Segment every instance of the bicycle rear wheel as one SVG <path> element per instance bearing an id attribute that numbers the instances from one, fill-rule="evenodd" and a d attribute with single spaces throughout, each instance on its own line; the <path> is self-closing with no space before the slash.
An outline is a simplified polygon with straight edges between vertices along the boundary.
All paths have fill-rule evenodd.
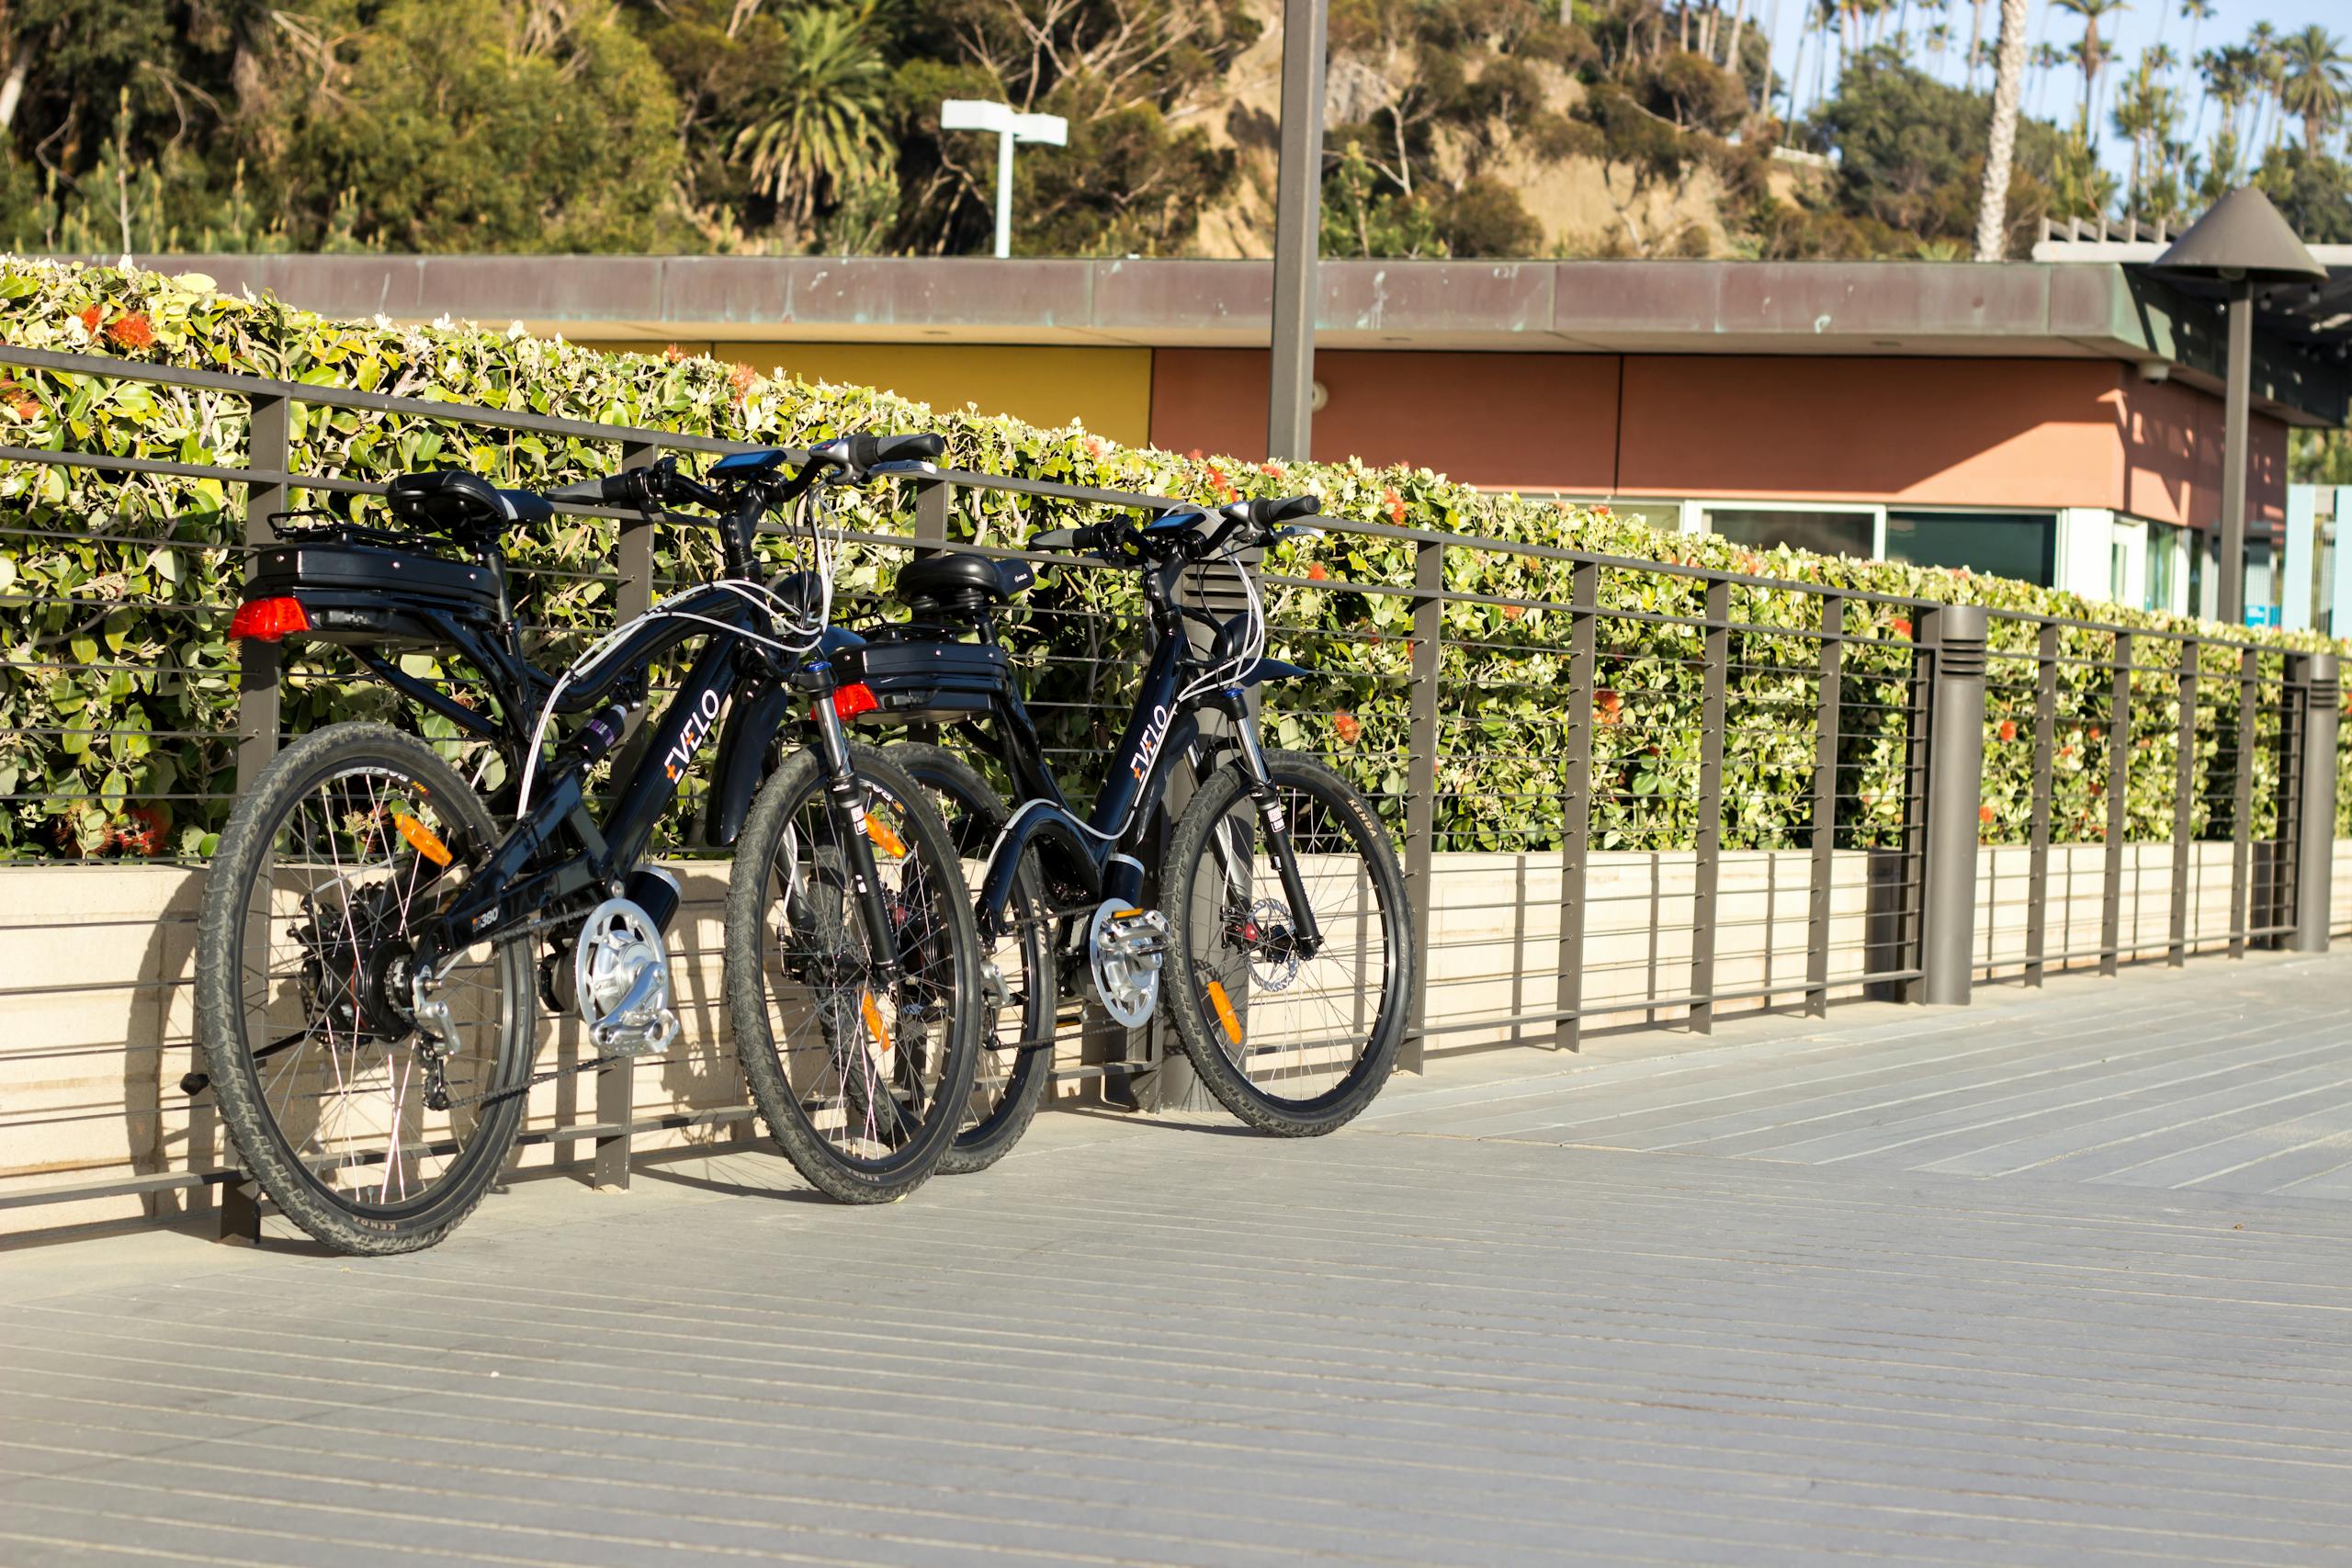
<path id="1" fill-rule="evenodd" d="M 1057 996 L 1053 931 L 1044 918 L 1046 905 L 1034 857 L 1023 857 L 1005 917 L 1014 928 L 981 956 L 994 970 L 982 978 L 996 1005 L 987 1007 L 968 1111 L 963 1126 L 939 1168 L 944 1174 L 967 1174 L 987 1168 L 1008 1154 L 1029 1126 L 1053 1077 Z M 976 894 L 993 846 L 1007 819 L 1006 807 L 992 787 L 967 762 L 939 747 L 908 741 L 892 746 L 884 753 L 932 793 L 957 849 L 969 891 Z"/>
<path id="2" fill-rule="evenodd" d="M 946 830 L 921 785 L 869 747 L 851 747 L 851 764 L 864 795 L 865 824 L 904 979 L 887 984 L 853 879 L 852 863 L 814 751 L 795 752 L 762 786 L 737 845 L 727 910 L 727 988 L 739 1060 L 771 1135 L 810 1184 L 843 1202 L 881 1202 L 906 1195 L 931 1175 L 952 1142 L 968 1100 L 981 1025 L 976 935 L 961 868 Z"/>
<path id="3" fill-rule="evenodd" d="M 1297 922 L 1239 764 L 1223 766 L 1198 790 L 1177 825 L 1163 870 L 1163 908 L 1170 919 L 1171 959 L 1164 980 L 1179 1038 L 1203 1080 L 1227 1109 L 1252 1127 L 1290 1137 L 1327 1134 L 1360 1114 L 1385 1084 L 1402 1038 L 1415 969 L 1408 898 L 1390 840 L 1363 796 L 1322 763 L 1295 753 L 1268 752 L 1265 760 L 1319 931 L 1321 945 L 1307 953 L 1294 941 Z"/>
<path id="4" fill-rule="evenodd" d="M 408 981 L 413 928 L 498 840 L 490 814 L 455 771 L 424 742 L 379 724 L 345 723 L 312 732 L 281 751 L 237 807 L 209 874 L 196 948 L 197 1031 L 216 1102 L 244 1165 L 283 1213 L 324 1245 L 349 1253 L 389 1254 L 433 1246 L 469 1213 L 496 1179 L 524 1110 L 520 1089 L 530 1066 L 534 1000 L 526 945 L 518 940 L 463 952 L 445 976 L 440 995 L 451 1004 L 453 1038 L 436 1048 L 414 1028 Z"/>

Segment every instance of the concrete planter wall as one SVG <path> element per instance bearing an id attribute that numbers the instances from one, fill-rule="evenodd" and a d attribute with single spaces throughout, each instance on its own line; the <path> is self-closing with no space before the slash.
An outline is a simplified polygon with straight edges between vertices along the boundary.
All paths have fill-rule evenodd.
<path id="1" fill-rule="evenodd" d="M 190 950 L 202 873 L 172 867 L 111 866 L 0 869 L 0 949 L 11 956 L 0 993 L 0 1194 L 44 1185 L 220 1168 L 226 1151 L 207 1097 L 191 1101 L 177 1086 L 192 1066 Z M 1557 854 L 1441 854 L 1433 861 L 1429 1018 L 1432 1051 L 1552 1039 L 1550 1021 L 1507 1022 L 1555 1009 L 1561 876 Z M 1690 989 L 1692 855 L 1596 853 L 1588 880 L 1583 998 L 1589 1028 L 1674 1021 Z M 638 1063 L 634 1100 L 640 1118 L 740 1106 L 743 1096 L 724 1023 L 719 953 L 725 865 L 685 864 L 685 902 L 672 941 L 680 962 L 684 1031 L 673 1053 Z M 1716 980 L 1722 1012 L 1800 1002 L 1806 964 L 1807 853 L 1727 852 L 1721 863 Z M 2100 934 L 2102 845 L 2053 847 L 2047 946 L 2053 967 L 2096 964 Z M 2017 975 L 2026 954 L 2026 850 L 1980 851 L 1976 953 L 1995 979 Z M 1830 909 L 1831 997 L 1859 995 L 1870 933 L 1869 854 L 1841 852 L 1834 860 Z M 2121 944 L 2158 953 L 2168 931 L 2172 847 L 2152 843 L 2126 849 Z M 168 1192 L 0 1211 L 0 1233 L 176 1213 L 205 1195 Z M 2220 946 L 2229 927 L 2230 845 L 2198 844 L 2189 931 L 2200 947 Z M 594 1122 L 593 1077 L 568 1075 L 532 1092 L 527 1126 L 538 1132 Z M 741 1122 L 639 1134 L 637 1147 L 651 1150 L 746 1135 Z M 545 1067 L 579 1059 L 576 1026 L 549 1024 L 540 1050 Z M 2335 845 L 2337 924 L 2352 924 L 2352 840 Z M 527 1145 L 526 1168 L 587 1156 L 584 1143 Z"/>

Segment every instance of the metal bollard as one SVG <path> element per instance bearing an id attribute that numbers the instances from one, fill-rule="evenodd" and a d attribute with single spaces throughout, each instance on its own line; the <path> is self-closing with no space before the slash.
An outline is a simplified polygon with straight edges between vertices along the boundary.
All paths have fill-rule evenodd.
<path id="1" fill-rule="evenodd" d="M 1929 613 L 1929 633 L 1934 648 L 1923 868 L 1920 1001 L 1941 1005 L 1965 1005 L 1971 998 L 1973 962 L 1973 942 L 1983 773 L 1988 616 L 1983 606 L 1943 606 Z"/>
<path id="2" fill-rule="evenodd" d="M 2294 874 L 2294 929 L 2285 943 L 2290 952 L 2323 953 L 2328 950 L 2336 800 L 2340 685 L 2337 656 L 2331 652 L 2289 656 L 2287 675 L 2290 693 L 2301 698 L 2301 777 L 2297 784 L 2296 865 Z"/>

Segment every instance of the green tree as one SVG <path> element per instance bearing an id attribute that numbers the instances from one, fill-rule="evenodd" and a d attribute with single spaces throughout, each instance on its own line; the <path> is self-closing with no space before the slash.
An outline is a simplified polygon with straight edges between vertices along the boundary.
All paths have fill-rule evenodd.
<path id="1" fill-rule="evenodd" d="M 350 232 L 359 244 L 405 250 L 605 251 L 658 249 L 679 160 L 677 105 L 658 67 L 638 39 L 608 13 L 526 16 L 470 0 L 398 0 L 379 6 L 349 3 L 336 19 L 349 28 L 324 60 L 324 83 L 292 113 L 285 155 L 273 172 L 298 243 L 322 240 L 340 201 L 356 204 Z"/>
<path id="2" fill-rule="evenodd" d="M 2283 43 L 2280 50 L 2282 71 L 2279 85 L 2281 108 L 2302 120 L 2305 151 L 2316 153 L 2328 129 L 2342 118 L 2352 88 L 2352 61 L 2345 54 L 2342 41 L 2314 23 Z"/>
<path id="3" fill-rule="evenodd" d="M 1839 157 L 1836 199 L 1843 211 L 1874 229 L 1863 254 L 1915 255 L 1920 243 L 1949 241 L 1968 246 L 1978 238 L 1993 109 L 1989 97 L 1948 85 L 1883 55 L 1875 55 L 1851 72 L 1838 96 L 1821 108 L 1814 124 L 1817 134 Z M 2013 172 L 2007 182 L 1997 249 L 2006 254 L 2017 237 L 2052 209 L 2050 182 L 2058 153 L 2059 136 L 2042 121 L 2022 120 L 2018 127 Z"/>
<path id="4" fill-rule="evenodd" d="M 888 177 L 893 156 L 879 125 L 886 65 L 869 29 L 871 1 L 864 6 L 809 5 L 791 12 L 782 21 L 783 57 L 777 75 L 733 141 L 732 154 L 747 164 L 752 184 L 772 197 L 784 221 L 796 231 L 807 227 L 820 206 Z"/>

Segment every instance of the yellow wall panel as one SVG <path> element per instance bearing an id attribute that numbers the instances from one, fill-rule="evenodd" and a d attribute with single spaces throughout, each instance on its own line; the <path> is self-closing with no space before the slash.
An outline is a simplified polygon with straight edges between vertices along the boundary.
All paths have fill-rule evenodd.
<path id="1" fill-rule="evenodd" d="M 1126 446 L 1149 444 L 1152 363 L 1151 349 L 971 344 L 865 344 L 678 341 L 683 351 L 750 364 L 763 373 L 879 388 L 943 409 L 960 409 L 968 401 L 983 413 L 1006 413 L 1040 426 L 1057 427 L 1077 418 L 1091 431 Z M 659 355 L 670 344 L 647 341 L 587 341 L 578 344 L 592 350 Z"/>
<path id="2" fill-rule="evenodd" d="M 1077 419 L 1089 430 L 1125 445 L 1148 445 L 1150 426 L 1151 353 L 1148 349 L 961 344 L 865 344 L 719 342 L 707 349 L 718 358 L 750 364 L 764 373 L 878 388 L 948 411 L 969 403 L 985 414 L 1009 414 L 1034 424 L 1054 428 Z"/>

